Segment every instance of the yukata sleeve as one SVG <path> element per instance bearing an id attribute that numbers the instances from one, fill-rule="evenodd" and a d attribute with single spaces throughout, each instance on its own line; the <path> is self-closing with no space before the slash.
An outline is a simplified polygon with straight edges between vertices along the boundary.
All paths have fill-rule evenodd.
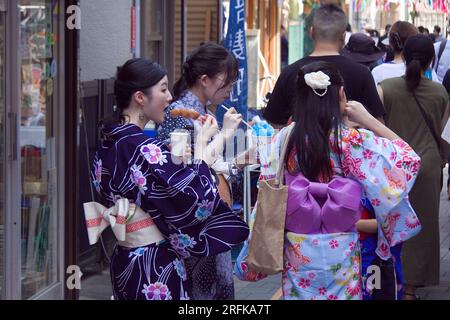
<path id="1" fill-rule="evenodd" d="M 401 139 L 391 140 L 375 136 L 372 131 L 344 128 L 342 132 L 342 166 L 344 174 L 357 180 L 362 184 L 365 196 L 372 203 L 378 224 L 378 242 L 376 252 L 381 258 L 386 259 L 390 257 L 390 248 L 416 235 L 421 229 L 420 223 L 408 199 L 408 194 L 413 186 L 420 168 L 420 158 L 408 144 Z"/>
<path id="2" fill-rule="evenodd" d="M 96 151 L 91 172 L 91 180 L 96 191 L 99 197 L 100 202 L 105 206 L 109 207 L 114 205 L 115 201 L 116 200 L 112 191 L 110 182 L 112 178 L 112 176 L 108 169 L 105 167 L 102 161 L 97 152 Z"/>
<path id="3" fill-rule="evenodd" d="M 140 206 L 150 214 L 162 233 L 169 239 L 173 248 L 183 257 L 195 256 L 200 257 L 213 255 L 230 250 L 234 246 L 244 241 L 248 236 L 249 230 L 245 222 L 232 212 L 228 206 L 221 200 L 206 163 L 202 161 L 195 160 L 192 166 L 177 164 L 177 159 L 173 159 L 167 147 L 162 143 L 156 140 L 149 140 L 140 147 L 140 162 L 142 181 L 141 189 L 143 193 Z"/>

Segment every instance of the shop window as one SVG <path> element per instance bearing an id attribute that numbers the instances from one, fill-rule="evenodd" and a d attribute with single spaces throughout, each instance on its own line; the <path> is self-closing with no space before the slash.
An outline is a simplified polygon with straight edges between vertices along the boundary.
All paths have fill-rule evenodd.
<path id="1" fill-rule="evenodd" d="M 19 1 L 20 17 L 19 56 L 21 88 L 20 123 L 19 127 L 21 171 L 20 179 L 21 187 L 21 270 L 22 298 L 27 300 L 57 281 L 57 230 L 57 210 L 54 210 L 56 194 L 56 171 L 54 151 L 55 146 L 52 126 L 57 82 L 56 77 L 57 63 L 55 57 L 55 47 L 57 39 L 53 22 L 55 9 L 55 1 L 47 0 L 34 1 L 30 0 Z"/>
<path id="2" fill-rule="evenodd" d="M 163 63 L 164 61 L 164 42 L 163 44 L 164 36 L 164 1 L 162 0 L 150 0 L 144 2 L 144 56 L 149 59 Z"/>
<path id="3" fill-rule="evenodd" d="M 173 58 L 177 51 L 177 47 L 174 42 L 175 35 L 174 34 L 174 28 L 179 22 L 175 18 L 175 8 L 178 0 L 141 0 L 142 15 L 141 26 L 142 57 L 158 62 L 167 69 L 170 84 L 173 84 L 174 74 Z"/>

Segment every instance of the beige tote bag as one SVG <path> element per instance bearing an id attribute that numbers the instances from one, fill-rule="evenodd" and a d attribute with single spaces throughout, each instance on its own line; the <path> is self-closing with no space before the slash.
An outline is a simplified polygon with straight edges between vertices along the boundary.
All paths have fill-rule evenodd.
<path id="1" fill-rule="evenodd" d="M 291 124 L 287 129 L 282 145 L 277 174 L 274 179 L 265 181 L 261 179 L 259 186 L 255 219 L 249 242 L 249 252 L 246 260 L 249 268 L 255 271 L 270 275 L 278 273 L 283 270 L 284 235 L 287 201 L 288 197 L 288 188 L 284 183 L 284 162 L 290 135 L 295 124 Z"/>

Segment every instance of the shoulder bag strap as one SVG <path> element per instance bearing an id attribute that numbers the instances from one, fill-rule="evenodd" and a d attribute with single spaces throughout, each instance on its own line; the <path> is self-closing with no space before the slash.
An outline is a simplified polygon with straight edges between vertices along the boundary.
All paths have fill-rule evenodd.
<path id="1" fill-rule="evenodd" d="M 284 177 L 285 161 L 287 150 L 288 145 L 289 143 L 289 139 L 292 131 L 295 125 L 295 123 L 293 123 L 287 127 L 286 131 L 284 136 L 280 154 L 278 169 L 276 177 L 276 184 L 280 186 L 284 185 Z"/>
<path id="2" fill-rule="evenodd" d="M 441 149 L 441 144 L 439 136 L 435 131 L 431 121 L 425 112 L 417 97 L 415 93 L 413 93 L 414 98 L 421 113 L 425 121 L 427 126 L 429 129 L 437 145 L 439 152 Z"/>

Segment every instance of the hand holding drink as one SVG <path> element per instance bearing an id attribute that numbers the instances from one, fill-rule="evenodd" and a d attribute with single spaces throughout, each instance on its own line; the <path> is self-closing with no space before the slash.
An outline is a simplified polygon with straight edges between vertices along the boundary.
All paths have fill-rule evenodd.
<path id="1" fill-rule="evenodd" d="M 170 137 L 171 153 L 172 155 L 183 159 L 183 162 L 188 162 L 190 158 L 191 149 L 190 142 L 190 135 L 189 131 L 185 130 L 174 130 L 176 131 L 170 133 Z"/>

